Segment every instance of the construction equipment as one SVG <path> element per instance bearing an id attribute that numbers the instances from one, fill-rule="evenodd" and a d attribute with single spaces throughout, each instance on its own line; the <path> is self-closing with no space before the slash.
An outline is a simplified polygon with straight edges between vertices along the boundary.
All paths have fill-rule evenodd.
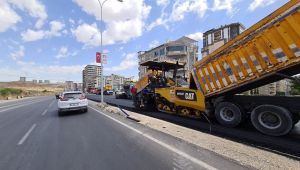
<path id="1" fill-rule="evenodd" d="M 116 91 L 115 94 L 115 98 L 118 99 L 132 99 L 132 95 L 131 90 L 135 83 L 134 81 L 126 81 L 121 87 L 121 89 Z"/>
<path id="2" fill-rule="evenodd" d="M 292 0 L 245 31 L 215 51 L 196 63 L 193 68 L 189 77 L 189 83 L 187 87 L 183 78 L 176 76 L 177 69 L 184 67 L 178 63 L 148 61 L 141 64 L 154 72 L 142 78 L 136 83 L 135 87 L 137 92 L 134 98 L 134 103 L 136 107 L 144 109 L 156 108 L 157 110 L 169 113 L 193 117 L 200 117 L 205 114 L 209 117 L 215 117 L 220 124 L 230 127 L 236 127 L 245 121 L 250 119 L 255 128 L 261 132 L 268 135 L 277 136 L 285 135 L 290 132 L 294 125 L 299 121 L 300 113 L 300 97 L 272 96 L 245 96 L 237 94 L 286 78 L 293 79 L 293 75 L 300 73 L 300 0 Z M 174 77 L 167 77 L 165 72 L 172 72 Z"/>

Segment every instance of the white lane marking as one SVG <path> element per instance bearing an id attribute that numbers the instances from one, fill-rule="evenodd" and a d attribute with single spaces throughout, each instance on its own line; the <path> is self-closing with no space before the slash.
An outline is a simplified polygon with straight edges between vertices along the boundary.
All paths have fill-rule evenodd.
<path id="1" fill-rule="evenodd" d="M 20 104 L 24 104 L 36 101 L 37 100 L 28 100 L 30 101 L 26 101 L 22 103 L 17 103 L 9 105 L 1 106 L 0 109 L 3 108 L 14 106 L 16 106 Z"/>
<path id="2" fill-rule="evenodd" d="M 47 109 L 40 115 L 44 116 L 48 111 L 48 109 Z"/>
<path id="3" fill-rule="evenodd" d="M 55 100 L 53 100 L 48 107 L 49 108 L 52 106 Z"/>
<path id="4" fill-rule="evenodd" d="M 189 160 L 197 164 L 206 169 L 213 170 L 217 170 L 216 168 L 196 158 L 195 158 L 188 154 L 179 150 L 178 149 L 171 146 L 155 138 L 150 135 L 144 133 L 122 122 L 101 112 L 97 110 L 90 106 L 88 107 L 95 111 L 104 116 L 120 124 L 145 137 L 160 145 L 173 152 L 184 157 Z"/>
<path id="5" fill-rule="evenodd" d="M 0 113 L 3 112 L 14 109 L 24 106 L 32 104 L 42 102 L 46 100 L 41 100 L 43 101 L 39 101 L 29 102 L 24 104 L 18 105 L 14 107 L 12 107 L 2 110 L 0 110 Z"/>
<path id="6" fill-rule="evenodd" d="M 30 134 L 34 129 L 36 126 L 36 124 L 33 124 L 31 127 L 21 139 L 18 143 L 18 145 L 22 145 L 26 140 Z"/>

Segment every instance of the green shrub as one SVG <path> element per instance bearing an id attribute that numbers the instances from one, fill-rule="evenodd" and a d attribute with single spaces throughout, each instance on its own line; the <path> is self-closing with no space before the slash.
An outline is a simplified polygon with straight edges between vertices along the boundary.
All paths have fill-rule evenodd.
<path id="1" fill-rule="evenodd" d="M 22 92 L 22 90 L 20 89 L 6 88 L 0 88 L 0 95 L 3 96 L 16 95 L 20 95 Z"/>

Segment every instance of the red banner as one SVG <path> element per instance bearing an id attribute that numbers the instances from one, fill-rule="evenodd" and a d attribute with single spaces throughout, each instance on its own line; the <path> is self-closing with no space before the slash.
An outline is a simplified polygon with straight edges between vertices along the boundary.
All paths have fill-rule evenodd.
<path id="1" fill-rule="evenodd" d="M 96 63 L 101 63 L 101 53 L 100 52 L 96 52 Z"/>

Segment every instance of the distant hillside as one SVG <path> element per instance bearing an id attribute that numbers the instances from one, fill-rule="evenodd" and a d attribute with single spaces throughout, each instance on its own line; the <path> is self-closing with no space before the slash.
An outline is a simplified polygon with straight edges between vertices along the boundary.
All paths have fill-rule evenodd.
<path id="1" fill-rule="evenodd" d="M 18 96 L 30 96 L 47 95 L 51 95 L 53 94 L 62 92 L 64 90 L 64 86 L 56 84 L 35 84 L 31 82 L 0 82 L 0 99 L 5 99 L 8 97 L 15 98 Z"/>

